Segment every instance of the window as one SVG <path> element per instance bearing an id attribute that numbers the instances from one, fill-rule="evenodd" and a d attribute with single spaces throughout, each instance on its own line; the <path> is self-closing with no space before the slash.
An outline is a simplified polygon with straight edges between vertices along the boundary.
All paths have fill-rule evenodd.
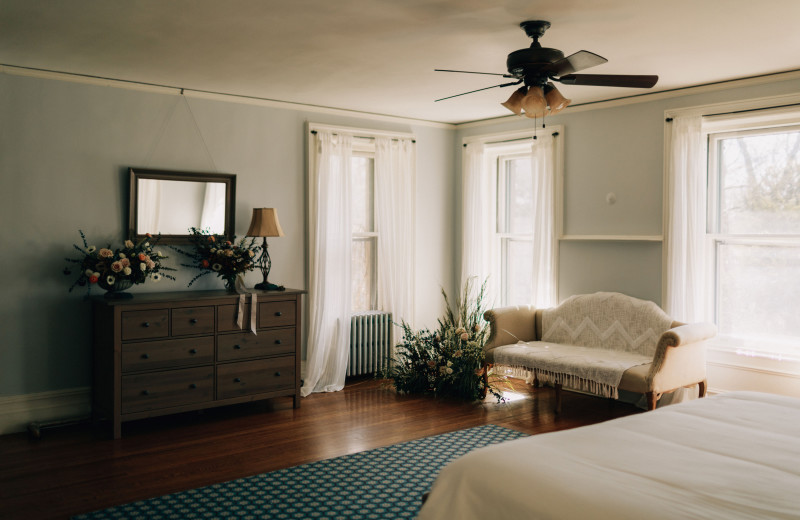
<path id="1" fill-rule="evenodd" d="M 800 125 L 765 128 L 755 128 L 743 121 L 737 130 L 714 133 L 712 124 L 708 126 L 708 146 L 707 253 L 710 309 L 718 328 L 718 344 L 746 351 L 764 351 L 779 355 L 800 352 L 800 307 L 797 297 L 800 292 Z"/>
<path id="2" fill-rule="evenodd" d="M 530 153 L 497 155 L 497 175 L 496 230 L 501 258 L 500 263 L 500 288 L 502 305 L 530 304 L 533 300 L 533 196 L 534 188 Z"/>
<path id="3" fill-rule="evenodd" d="M 375 164 L 374 151 L 362 146 L 360 150 L 354 150 L 351 162 L 352 203 L 350 207 L 352 231 L 351 262 L 352 310 L 355 313 L 377 309 L 377 246 L 378 236 L 375 223 Z"/>

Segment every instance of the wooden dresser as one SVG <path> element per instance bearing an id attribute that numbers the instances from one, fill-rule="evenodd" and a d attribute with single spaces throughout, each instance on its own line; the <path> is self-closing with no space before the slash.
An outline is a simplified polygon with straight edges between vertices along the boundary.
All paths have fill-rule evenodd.
<path id="1" fill-rule="evenodd" d="M 136 293 L 132 299 L 118 300 L 93 297 L 94 336 L 93 357 L 93 415 L 97 418 L 108 418 L 112 420 L 114 439 L 121 437 L 121 422 L 156 416 L 282 396 L 292 396 L 295 409 L 300 405 L 301 297 L 304 291 L 288 289 L 284 291 L 257 291 L 256 335 L 250 330 L 251 298 L 247 295 L 242 330 L 236 323 L 240 295 L 224 291 L 190 291 L 142 294 Z"/>

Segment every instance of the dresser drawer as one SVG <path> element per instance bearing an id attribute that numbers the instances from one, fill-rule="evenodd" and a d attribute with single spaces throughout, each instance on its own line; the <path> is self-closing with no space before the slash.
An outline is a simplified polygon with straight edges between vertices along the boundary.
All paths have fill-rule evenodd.
<path id="1" fill-rule="evenodd" d="M 293 354 L 295 350 L 295 327 L 263 330 L 256 335 L 249 332 L 219 335 L 218 340 L 217 361 L 226 361 L 286 354 Z"/>
<path id="2" fill-rule="evenodd" d="M 173 368 L 190 365 L 207 364 L 212 364 L 214 360 L 214 336 L 196 338 L 176 339 L 129 343 L 123 344 L 121 350 L 121 366 L 122 372 L 127 372 Z"/>
<path id="3" fill-rule="evenodd" d="M 214 368 L 210 366 L 136 375 L 122 376 L 121 403 L 121 413 L 132 413 L 212 401 L 213 397 Z"/>
<path id="4" fill-rule="evenodd" d="M 121 336 L 122 340 L 131 340 L 153 338 L 168 337 L 169 312 L 168 309 L 155 309 L 157 310 L 127 311 L 121 313 Z"/>
<path id="5" fill-rule="evenodd" d="M 294 388 L 295 382 L 295 356 L 282 356 L 280 357 L 218 365 L 217 370 L 217 399 L 224 399 Z"/>
<path id="6" fill-rule="evenodd" d="M 258 302 L 258 328 L 294 325 L 296 320 L 295 309 L 295 301 L 291 300 L 287 301 Z"/>
<path id="7" fill-rule="evenodd" d="M 171 309 L 171 336 L 179 336 L 201 334 L 213 334 L 215 325 L 214 320 L 214 306 L 207 306 L 205 307 L 193 307 L 177 308 Z"/>
<path id="8" fill-rule="evenodd" d="M 243 306 L 244 314 L 242 321 L 242 327 L 240 328 L 237 323 L 238 304 L 232 305 L 221 305 L 217 307 L 217 330 L 220 332 L 243 330 L 250 330 L 250 319 L 251 305 L 248 303 Z"/>

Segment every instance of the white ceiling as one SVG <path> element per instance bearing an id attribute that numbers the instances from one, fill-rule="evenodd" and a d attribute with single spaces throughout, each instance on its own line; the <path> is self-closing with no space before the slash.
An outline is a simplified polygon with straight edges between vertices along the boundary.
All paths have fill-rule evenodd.
<path id="1" fill-rule="evenodd" d="M 0 64 L 4 64 L 321 106 L 450 123 L 479 120 L 508 114 L 499 104 L 511 94 L 511 88 L 495 89 L 436 103 L 432 100 L 509 80 L 487 76 L 433 72 L 437 68 L 504 73 L 507 53 L 531 44 L 518 23 L 530 19 L 546 19 L 553 24 L 540 42 L 569 54 L 584 49 L 605 56 L 610 62 L 585 72 L 601 74 L 658 74 L 661 81 L 651 90 L 561 85 L 560 89 L 574 104 L 765 74 L 800 69 L 800 0 L 785 0 L 535 0 L 95 0 L 0 0 Z"/>

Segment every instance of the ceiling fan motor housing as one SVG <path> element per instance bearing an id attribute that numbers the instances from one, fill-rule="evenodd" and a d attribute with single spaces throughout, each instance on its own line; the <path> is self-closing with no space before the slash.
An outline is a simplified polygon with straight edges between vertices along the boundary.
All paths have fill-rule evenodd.
<path id="1" fill-rule="evenodd" d="M 531 84 L 536 84 L 537 81 L 546 82 L 548 77 L 547 70 L 547 66 L 555 62 L 564 58 L 564 53 L 557 49 L 538 47 L 517 50 L 509 54 L 507 58 L 507 69 L 510 74 L 520 79 L 526 79 L 526 84 Z M 528 77 L 532 77 L 530 83 Z"/>

